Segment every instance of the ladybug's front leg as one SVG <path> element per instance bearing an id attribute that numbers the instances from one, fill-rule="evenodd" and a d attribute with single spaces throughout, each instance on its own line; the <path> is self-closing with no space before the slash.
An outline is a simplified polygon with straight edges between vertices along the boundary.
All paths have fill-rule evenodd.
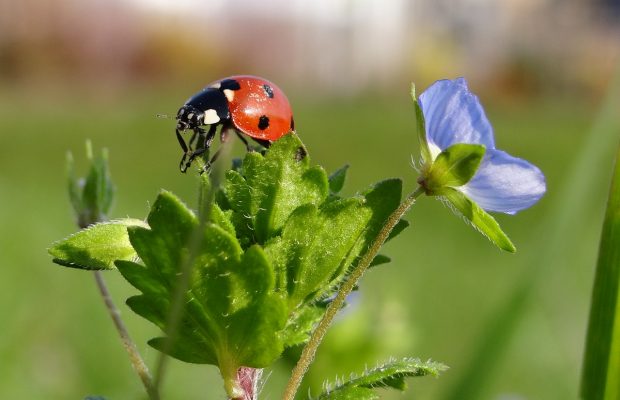
<path id="1" fill-rule="evenodd" d="M 180 170 L 184 173 L 186 171 L 187 167 L 184 168 L 184 164 L 187 157 L 188 151 L 188 147 L 185 142 L 179 130 L 177 128 L 176 131 L 176 136 L 179 143 L 184 153 L 179 165 Z"/>

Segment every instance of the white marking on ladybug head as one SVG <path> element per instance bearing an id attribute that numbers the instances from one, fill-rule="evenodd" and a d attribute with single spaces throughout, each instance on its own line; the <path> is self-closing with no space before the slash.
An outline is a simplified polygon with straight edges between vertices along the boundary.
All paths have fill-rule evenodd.
<path id="1" fill-rule="evenodd" d="M 221 87 L 221 82 L 217 82 L 213 84 L 208 87 L 218 89 Z"/>
<path id="2" fill-rule="evenodd" d="M 217 113 L 214 109 L 209 109 L 204 112 L 204 124 L 207 125 L 215 124 L 221 121 Z"/>
<path id="3" fill-rule="evenodd" d="M 234 98 L 235 94 L 234 90 L 226 89 L 222 91 L 226 97 L 228 101 L 228 102 L 232 102 Z"/>

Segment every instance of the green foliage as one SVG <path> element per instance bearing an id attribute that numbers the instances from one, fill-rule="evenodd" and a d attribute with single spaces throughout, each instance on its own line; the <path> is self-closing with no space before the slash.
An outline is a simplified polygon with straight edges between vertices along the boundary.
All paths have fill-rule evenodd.
<path id="1" fill-rule="evenodd" d="M 615 170 L 610 191 L 600 244 L 597 266 L 592 298 L 581 386 L 581 398 L 589 400 L 620 400 L 620 222 L 620 151 L 617 156 Z"/>
<path id="2" fill-rule="evenodd" d="M 295 135 L 289 135 L 276 142 L 264 156 L 257 153 L 248 153 L 238 171 L 228 171 L 222 190 L 216 201 L 228 212 L 242 247 L 257 243 L 263 245 L 266 253 L 274 268 L 277 289 L 287 299 L 289 322 L 282 334 L 287 347 L 303 343 L 314 325 L 323 314 L 325 307 L 316 305 L 320 300 L 332 294 L 337 284 L 374 238 L 388 217 L 399 206 L 402 188 L 401 181 L 395 179 L 381 182 L 362 193 L 350 198 L 342 198 L 337 195 L 344 185 L 347 167 L 340 168 L 328 179 L 322 168 L 312 166 L 303 145 Z M 406 228 L 407 223 L 403 220 L 394 236 Z"/>
<path id="3" fill-rule="evenodd" d="M 440 194 L 444 187 L 457 187 L 466 184 L 475 174 L 484 155 L 486 150 L 483 145 L 471 144 L 454 144 L 440 153 L 433 162 L 424 178 L 423 184 L 426 190 L 427 194 L 432 195 Z"/>
<path id="4" fill-rule="evenodd" d="M 148 227 L 142 220 L 128 219 L 95 224 L 53 244 L 48 253 L 54 257 L 53 262 L 63 266 L 89 270 L 99 270 L 114 269 L 114 260 L 130 260 L 136 257 L 136 253 L 129 240 L 126 227 L 133 226 Z"/>
<path id="5" fill-rule="evenodd" d="M 441 194 L 448 200 L 450 205 L 478 230 L 485 236 L 495 245 L 501 249 L 513 253 L 517 250 L 508 237 L 503 231 L 495 219 L 467 197 L 464 193 L 452 188 L 447 187 L 443 189 Z"/>
<path id="6" fill-rule="evenodd" d="M 381 388 L 391 388 L 403 391 L 406 390 L 405 377 L 419 377 L 429 375 L 437 376 L 443 371 L 448 368 L 444 365 L 436 362 L 430 361 L 423 362 L 418 359 L 406 358 L 398 361 L 391 361 L 370 370 L 366 371 L 358 377 L 354 376 L 343 382 L 339 382 L 333 386 L 327 385 L 325 392 L 318 397 L 317 400 L 344 400 L 363 399 L 374 400 L 380 398 L 372 389 Z"/>
<path id="7" fill-rule="evenodd" d="M 192 278 L 185 299 L 185 306 L 178 338 L 170 347 L 169 354 L 183 361 L 218 365 L 226 379 L 241 366 L 264 367 L 274 360 L 282 352 L 282 344 L 276 333 L 283 328 L 286 316 L 284 302 L 274 291 L 274 278 L 273 271 L 261 248 L 254 245 L 244 251 L 234 236 L 217 225 L 209 223 L 202 227 L 196 217 L 178 198 L 164 191 L 157 199 L 148 218 L 150 228 L 134 227 L 128 229 L 130 241 L 145 265 L 120 260 L 116 263 L 121 274 L 143 294 L 129 298 L 127 303 L 133 311 L 154 323 L 164 331 L 171 300 L 181 266 L 185 262 L 192 262 Z M 188 247 L 190 236 L 197 234 L 202 243 L 193 255 Z M 155 338 L 148 343 L 161 350 L 166 349 L 164 338 Z"/>
<path id="8" fill-rule="evenodd" d="M 338 194 L 342 189 L 344 185 L 349 165 L 344 165 L 329 176 L 329 189 L 332 194 Z"/>
<path id="9" fill-rule="evenodd" d="M 306 149 L 296 135 L 287 135 L 276 142 L 265 156 L 255 152 L 247 154 L 239 171 L 229 170 L 226 175 L 226 180 L 223 190 L 227 205 L 233 212 L 231 219 L 238 233 L 239 239 L 244 247 L 251 243 L 264 244 L 272 237 L 278 234 L 293 211 L 302 205 L 323 203 L 328 193 L 328 180 L 323 168 L 316 166 L 311 168 Z"/>
<path id="10" fill-rule="evenodd" d="M 218 365 L 229 393 L 233 395 L 235 374 L 241 366 L 257 368 L 266 367 L 279 357 L 284 348 L 303 344 L 317 322 L 323 315 L 338 285 L 373 241 L 388 217 L 400 205 L 402 182 L 396 179 L 382 181 L 350 199 L 338 195 L 344 184 L 347 167 L 341 168 L 329 178 L 321 167 L 311 166 L 307 152 L 297 136 L 292 133 L 277 141 L 266 154 L 248 153 L 237 169 L 227 171 L 224 182 L 213 192 L 206 174 L 201 178 L 198 213 L 193 212 L 171 193 L 163 191 L 152 205 L 146 224 L 138 220 L 126 220 L 90 227 L 55 245 L 50 251 L 60 264 L 88 268 L 113 268 L 113 263 L 126 280 L 142 293 L 126 300 L 133 311 L 158 326 L 167 335 L 149 340 L 150 345 L 182 361 Z M 184 296 L 178 331 L 168 332 L 167 324 L 184 266 L 190 266 L 191 275 Z M 395 236 L 409 225 L 401 220 L 391 236 Z M 377 256 L 375 265 L 389 262 L 389 257 Z M 171 344 L 168 336 L 176 338 Z"/>
<path id="11" fill-rule="evenodd" d="M 93 223 L 106 220 L 114 198 L 115 188 L 111 179 L 108 163 L 108 154 L 105 148 L 98 157 L 93 158 L 91 142 L 86 141 L 86 152 L 90 167 L 87 177 L 79 180 L 75 177 L 73 157 L 71 153 L 67 153 L 68 188 L 71 203 L 78 220 L 78 225 L 83 228 Z"/>

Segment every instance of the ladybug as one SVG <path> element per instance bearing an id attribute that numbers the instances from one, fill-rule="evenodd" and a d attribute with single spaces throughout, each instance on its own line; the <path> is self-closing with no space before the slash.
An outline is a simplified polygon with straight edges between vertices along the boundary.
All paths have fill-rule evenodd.
<path id="1" fill-rule="evenodd" d="M 252 151 L 244 134 L 266 148 L 282 136 L 294 131 L 294 122 L 290 104 L 282 90 L 272 83 L 260 77 L 245 75 L 238 75 L 215 81 L 187 100 L 177 113 L 176 136 L 184 153 L 180 163 L 180 171 L 185 173 L 195 158 L 208 151 L 216 134 L 217 127 L 221 125 L 220 134 L 221 141 L 226 142 L 229 132 L 234 131 L 245 145 L 247 150 Z M 187 144 L 181 134 L 188 130 L 194 131 Z M 214 162 L 219 153 L 219 149 L 207 163 L 206 170 Z"/>

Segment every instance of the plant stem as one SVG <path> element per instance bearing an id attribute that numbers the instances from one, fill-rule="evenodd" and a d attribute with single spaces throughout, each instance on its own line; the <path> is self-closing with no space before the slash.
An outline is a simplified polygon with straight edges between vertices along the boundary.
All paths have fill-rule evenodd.
<path id="1" fill-rule="evenodd" d="M 115 306 L 103 277 L 101 271 L 94 271 L 94 277 L 100 293 L 110 316 L 122 341 L 123 345 L 129 356 L 132 365 L 134 369 L 138 374 L 146 390 L 148 395 L 151 400 L 159 400 L 159 395 L 156 389 L 153 385 L 150 373 L 148 369 L 129 334 L 127 329 L 121 317 L 119 309 Z"/>
<path id="2" fill-rule="evenodd" d="M 325 314 L 313 332 L 308 342 L 304 348 L 298 362 L 293 370 L 284 392 L 283 400 L 293 400 L 304 376 L 315 357 L 316 352 L 337 312 L 341 309 L 348 295 L 356 285 L 375 257 L 393 229 L 403 216 L 415 202 L 418 197 L 425 191 L 420 185 L 414 192 L 410 193 L 394 212 L 389 216 L 384 225 L 366 252 L 360 260 L 357 266 L 348 276 L 339 289 L 334 299 L 330 304 Z"/>
<path id="3" fill-rule="evenodd" d="M 262 375 L 263 370 L 247 367 L 242 367 L 238 369 L 236 376 L 236 384 L 243 392 L 242 396 L 237 397 L 229 399 L 231 400 L 258 400 L 258 385 Z"/>
<path id="4" fill-rule="evenodd" d="M 223 173 L 221 165 L 228 157 L 229 145 L 222 143 L 221 152 L 219 163 L 215 164 L 209 173 L 204 171 L 205 165 L 203 158 L 197 158 L 195 161 L 202 172 L 199 178 L 201 180 L 200 185 L 198 211 L 199 223 L 189 239 L 188 248 L 188 255 L 181 265 L 178 280 L 171 299 L 170 309 L 166 323 L 166 331 L 167 339 L 156 363 L 153 387 L 158 391 L 162 384 L 168 361 L 168 353 L 177 338 L 179 326 L 182 320 L 184 309 L 186 293 L 191 284 L 191 272 L 202 244 L 204 231 L 208 221 L 210 210 L 213 205 L 216 191 L 221 181 Z M 205 194 L 205 183 L 209 189 Z"/>

